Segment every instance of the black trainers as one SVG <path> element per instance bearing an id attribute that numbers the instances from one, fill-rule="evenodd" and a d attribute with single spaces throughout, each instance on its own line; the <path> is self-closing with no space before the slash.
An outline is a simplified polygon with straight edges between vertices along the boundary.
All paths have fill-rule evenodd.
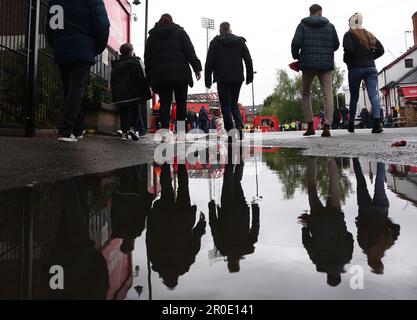
<path id="1" fill-rule="evenodd" d="M 372 132 L 374 134 L 379 134 L 383 132 L 384 131 L 383 128 L 381 119 L 375 119 L 374 122 L 374 124 Z"/>
<path id="2" fill-rule="evenodd" d="M 128 134 L 130 138 L 134 141 L 139 141 L 139 137 L 134 130 L 129 130 Z"/>
<path id="3" fill-rule="evenodd" d="M 353 122 L 349 122 L 348 128 L 348 132 L 353 133 L 355 133 L 355 129 L 354 124 Z"/>
<path id="4" fill-rule="evenodd" d="M 331 137 L 331 134 L 330 129 L 331 129 L 330 125 L 324 125 L 322 136 L 322 137 L 326 138 Z"/>
<path id="5" fill-rule="evenodd" d="M 314 136 L 315 135 L 314 124 L 315 123 L 312 122 L 308 123 L 308 127 L 307 131 L 302 135 L 306 137 L 310 136 Z"/>

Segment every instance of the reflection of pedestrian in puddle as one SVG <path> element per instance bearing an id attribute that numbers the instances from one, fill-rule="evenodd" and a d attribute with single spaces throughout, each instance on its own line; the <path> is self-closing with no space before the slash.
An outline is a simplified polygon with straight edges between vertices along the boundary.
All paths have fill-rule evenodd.
<path id="1" fill-rule="evenodd" d="M 244 255 L 253 254 L 255 250 L 254 246 L 258 239 L 260 225 L 259 218 L 259 205 L 254 203 L 251 205 L 252 211 L 252 224 L 250 228 L 250 209 L 245 199 L 244 193 L 241 184 L 244 168 L 244 162 L 239 160 L 240 164 L 235 165 L 236 161 L 232 162 L 230 155 L 232 152 L 229 147 L 229 162 L 225 168 L 223 185 L 221 199 L 221 207 L 216 205 L 214 201 L 209 202 L 210 224 L 215 245 L 222 255 L 228 258 L 228 268 L 231 273 L 236 273 L 240 271 L 240 261 Z"/>
<path id="2" fill-rule="evenodd" d="M 162 166 L 161 179 L 161 198 L 155 202 L 152 212 L 148 220 L 147 242 L 149 257 L 152 264 L 152 269 L 159 274 L 166 286 L 171 289 L 175 289 L 178 284 L 178 278 L 188 272 L 195 261 L 196 256 L 200 250 L 201 246 L 201 239 L 205 231 L 206 224 L 204 215 L 201 215 L 196 227 L 195 227 L 197 207 L 191 205 L 189 190 L 189 183 L 187 171 L 185 165 L 178 165 L 178 188 L 177 197 L 175 197 L 171 175 L 171 166 L 166 164 Z"/>
<path id="3" fill-rule="evenodd" d="M 359 210 L 359 214 L 356 222 L 358 230 L 358 242 L 368 259 L 368 264 L 375 274 L 384 274 L 384 266 L 382 259 L 387 251 L 394 245 L 400 234 L 400 226 L 393 223 L 389 217 L 389 201 L 386 194 L 385 184 L 386 174 L 385 166 L 382 162 L 377 164 L 377 174 L 375 182 L 375 189 L 374 198 L 372 199 L 369 193 L 359 160 L 353 159 L 354 169 L 357 181 L 357 193 Z"/>
<path id="4" fill-rule="evenodd" d="M 55 234 L 51 235 L 50 247 L 45 246 L 45 262 L 43 267 L 41 299 L 66 300 L 105 300 L 110 286 L 109 281 L 109 274 L 107 264 L 105 259 L 100 251 L 96 249 L 94 241 L 90 240 L 88 221 L 88 215 L 80 193 L 81 185 L 80 179 L 73 179 L 54 186 L 62 198 L 61 207 L 57 208 L 55 213 L 59 216 L 59 224 Z M 51 266 L 61 266 L 64 273 L 63 281 L 64 287 L 62 290 L 53 290 L 50 285 L 51 276 L 50 271 Z"/>
<path id="5" fill-rule="evenodd" d="M 152 196 L 147 191 L 147 182 L 146 178 L 147 172 L 147 165 L 122 170 L 119 174 L 120 182 L 119 192 L 113 195 L 111 213 L 112 239 L 122 239 L 123 241 L 120 248 L 123 253 L 127 255 L 134 251 L 136 238 L 141 236 L 145 227 L 146 218 L 149 214 L 152 202 Z"/>
<path id="6" fill-rule="evenodd" d="M 316 266 L 318 272 L 327 273 L 327 283 L 332 287 L 338 286 L 341 282 L 341 274 L 345 273 L 344 266 L 351 262 L 353 251 L 353 238 L 352 234 L 348 232 L 340 202 L 340 179 L 338 167 L 335 159 L 327 159 L 329 179 L 329 193 L 325 207 L 322 203 L 318 195 L 316 173 L 316 159 L 308 159 L 307 168 L 308 192 L 310 207 L 311 208 L 310 215 L 305 215 L 300 218 L 304 226 L 302 230 L 302 240 L 310 258 Z"/>

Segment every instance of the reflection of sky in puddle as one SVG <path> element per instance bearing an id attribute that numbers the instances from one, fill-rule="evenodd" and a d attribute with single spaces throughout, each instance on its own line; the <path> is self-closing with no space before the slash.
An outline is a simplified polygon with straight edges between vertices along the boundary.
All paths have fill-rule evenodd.
<path id="1" fill-rule="evenodd" d="M 390 242 L 384 246 L 389 248 L 382 260 L 385 266 L 384 275 L 372 273 L 366 257 L 358 243 L 358 233 L 356 223 L 358 208 L 356 192 L 356 180 L 353 168 L 353 161 L 337 159 L 338 167 L 343 163 L 341 183 L 342 205 L 348 232 L 353 235 L 354 249 L 351 263 L 346 265 L 341 284 L 335 288 L 328 286 L 326 274 L 317 272 L 316 267 L 311 261 L 302 241 L 302 227 L 297 218 L 310 209 L 307 190 L 307 159 L 299 156 L 291 150 L 285 150 L 278 153 L 268 153 L 264 155 L 264 161 L 257 163 L 252 159 L 246 162 L 242 184 L 246 199 L 249 203 L 257 197 L 256 171 L 258 174 L 260 203 L 260 232 L 255 252 L 241 260 L 239 273 L 228 273 L 227 259 L 215 254 L 212 234 L 208 224 L 202 240 L 201 249 L 189 272 L 179 278 L 177 287 L 173 290 L 167 289 L 157 273 L 152 272 L 153 299 L 285 299 L 289 298 L 306 299 L 362 299 L 417 298 L 417 253 L 414 248 L 417 241 L 417 210 L 412 203 L 402 199 L 392 189 L 417 201 L 417 189 L 413 182 L 414 174 L 408 172 L 408 177 L 395 177 L 390 172 L 395 168 L 387 166 L 387 196 L 390 202 L 389 217 L 397 224 L 401 225 L 401 234 L 395 243 L 384 235 L 374 236 L 380 241 Z M 210 197 L 219 203 L 222 189 L 222 179 L 215 179 L 191 178 L 196 175 L 190 171 L 190 192 L 192 204 L 198 205 L 198 212 L 204 212 L 208 221 L 208 204 Z M 148 299 L 148 286 L 145 241 L 143 234 L 137 241 L 133 259 L 134 265 L 139 265 L 141 269 L 139 278 L 135 278 L 134 284 L 145 287 L 141 299 Z M 317 163 L 318 187 L 320 198 L 324 204 L 327 193 L 328 179 L 326 159 L 319 159 Z M 371 197 L 374 197 L 374 185 L 376 178 L 377 164 L 361 161 L 362 167 Z M 351 290 L 350 283 L 352 276 L 350 272 L 354 266 L 364 267 L 364 290 Z M 127 296 L 131 299 L 138 298 L 132 289 Z M 401 172 L 410 171 L 409 168 L 397 167 Z"/>
<path id="2" fill-rule="evenodd" d="M 226 218 L 215 225 L 209 214 L 209 201 L 226 208 L 222 195 L 226 175 L 230 177 L 231 168 L 220 164 L 203 166 L 199 163 L 185 167 L 148 165 L 78 178 L 49 185 L 35 185 L 28 188 L 0 191 L 0 298 L 32 297 L 37 298 L 79 298 L 138 299 L 135 288 L 144 287 L 140 299 L 149 299 L 146 238 L 150 233 L 155 241 L 151 255 L 151 266 L 159 265 L 166 273 L 183 274 L 172 282 L 175 290 L 168 290 L 158 272 L 151 271 L 152 299 L 315 299 L 413 299 L 417 298 L 417 254 L 415 247 L 417 240 L 417 167 L 387 166 L 367 161 L 302 157 L 297 150 L 266 148 L 256 158 L 250 149 L 244 167 L 241 185 L 248 207 L 238 205 L 239 183 L 232 184 L 234 197 L 227 196 L 232 215 L 217 214 Z M 132 257 L 134 270 L 139 266 L 138 276 L 134 276 L 132 285 L 130 256 L 121 254 L 119 236 L 124 233 L 137 233 L 143 223 L 146 203 L 150 205 L 149 198 L 141 196 L 149 192 L 156 194 L 151 217 L 155 217 L 156 203 L 161 198 L 162 172 L 177 176 L 188 174 L 191 205 L 197 206 L 196 218 L 203 212 L 207 221 L 206 232 L 201 241 L 201 247 L 194 261 L 194 251 L 182 249 L 188 244 L 187 236 L 179 238 L 171 234 L 189 230 L 192 219 L 182 217 L 168 206 L 169 215 L 156 218 L 153 230 L 150 223 L 136 243 Z M 235 224 L 247 209 L 254 210 L 253 201 L 260 205 L 260 229 L 254 253 L 249 254 L 254 246 L 247 247 L 236 239 L 247 239 L 249 232 L 249 221 L 244 219 Z M 50 292 L 48 267 L 62 263 L 72 283 L 62 292 Z M 357 271 L 359 266 L 364 271 L 364 290 L 352 290 L 350 285 L 353 275 L 350 271 Z M 361 208 L 371 208 L 372 215 L 363 215 L 357 226 L 358 209 L 357 181 L 363 181 L 360 194 Z M 231 249 L 236 248 L 245 253 L 237 269 L 236 260 L 221 257 L 220 250 L 237 253 Z M 218 230 L 223 240 L 215 242 L 221 246 L 216 250 L 211 230 Z M 22 247 L 32 246 L 33 256 L 26 256 L 22 265 Z M 366 207 L 366 187 L 377 206 Z M 179 195 L 179 178 L 172 184 L 169 175 L 165 185 L 173 187 Z M 383 273 L 377 258 L 367 260 L 366 249 L 369 257 L 383 256 Z M 27 279 L 33 279 L 31 290 L 22 293 L 21 288 L 28 288 Z M 341 274 L 340 285 L 338 275 L 343 265 L 346 272 Z M 388 215 L 392 222 L 387 217 L 387 199 L 390 205 Z M 319 209 L 321 204 L 326 207 L 326 199 L 331 206 Z M 378 190 L 376 199 L 373 194 L 377 184 Z M 175 267 L 165 261 L 176 261 Z M 255 226 L 251 240 L 257 235 Z M 338 186 L 340 186 L 340 203 L 338 197 Z M 127 242 L 124 250 L 130 251 Z M 401 229 L 398 238 L 398 224 Z"/>

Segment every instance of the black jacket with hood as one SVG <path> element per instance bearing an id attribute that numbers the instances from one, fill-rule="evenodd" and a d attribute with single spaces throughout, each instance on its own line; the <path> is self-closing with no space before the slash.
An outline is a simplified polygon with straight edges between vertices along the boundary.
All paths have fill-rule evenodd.
<path id="1" fill-rule="evenodd" d="M 151 94 L 144 72 L 140 58 L 121 56 L 120 59 L 112 62 L 111 82 L 111 86 L 113 101 L 114 103 L 119 104 L 125 102 L 139 101 L 137 103 L 142 103 L 150 99 L 151 99 Z"/>
<path id="2" fill-rule="evenodd" d="M 245 62 L 246 68 L 246 82 L 248 84 L 253 82 L 253 63 L 245 38 L 236 36 L 232 34 L 226 34 L 224 35 L 219 35 L 213 39 L 210 45 L 205 68 L 205 84 L 207 88 L 210 88 L 213 82 L 212 75 L 214 72 L 214 82 L 223 83 L 234 83 L 243 82 L 245 79 L 244 74 L 243 61 Z"/>
<path id="3" fill-rule="evenodd" d="M 157 24 L 149 33 L 149 37 L 147 41 L 145 52 L 145 62 L 147 78 L 153 88 L 156 89 L 162 85 L 172 83 L 186 83 L 192 87 L 193 85 L 193 79 L 190 64 L 195 72 L 202 72 L 202 64 L 196 55 L 194 47 L 188 35 L 183 28 L 176 24 Z"/>
<path id="4" fill-rule="evenodd" d="M 340 45 L 339 39 L 335 27 L 325 17 L 317 16 L 311 16 L 302 20 L 297 29 L 292 42 L 292 52 L 293 58 L 300 61 L 300 69 L 303 71 L 308 70 L 329 71 L 334 70 L 334 52 L 337 51 Z"/>

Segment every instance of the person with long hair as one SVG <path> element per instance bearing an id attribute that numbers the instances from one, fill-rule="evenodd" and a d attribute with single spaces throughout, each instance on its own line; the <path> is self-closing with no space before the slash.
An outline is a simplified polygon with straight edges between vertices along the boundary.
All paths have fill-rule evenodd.
<path id="1" fill-rule="evenodd" d="M 345 34 L 343 43 L 344 49 L 344 62 L 347 64 L 349 72 L 349 84 L 351 97 L 350 104 L 350 120 L 348 128 L 349 132 L 354 133 L 355 129 L 354 125 L 356 116 L 361 84 L 363 80 L 366 85 L 368 93 L 372 106 L 373 128 L 372 133 L 378 134 L 383 132 L 383 128 L 381 116 L 381 108 L 377 90 L 378 84 L 378 72 L 375 64 L 375 60 L 381 57 L 384 53 L 384 48 L 380 41 L 370 32 L 362 27 L 363 17 L 361 13 L 355 13 L 349 20 L 350 30 Z"/>
<path id="2" fill-rule="evenodd" d="M 185 121 L 186 117 L 186 109 L 188 86 L 193 87 L 193 80 L 190 65 L 193 69 L 197 80 L 201 80 L 202 65 L 195 52 L 195 50 L 190 38 L 183 28 L 173 22 L 172 16 L 168 14 L 164 14 L 149 33 L 149 37 L 146 44 L 145 53 L 145 60 L 146 74 L 149 82 L 154 92 L 158 93 L 161 101 L 160 113 L 161 125 L 161 129 L 169 129 L 171 109 L 174 92 L 177 109 L 177 121 Z"/>

